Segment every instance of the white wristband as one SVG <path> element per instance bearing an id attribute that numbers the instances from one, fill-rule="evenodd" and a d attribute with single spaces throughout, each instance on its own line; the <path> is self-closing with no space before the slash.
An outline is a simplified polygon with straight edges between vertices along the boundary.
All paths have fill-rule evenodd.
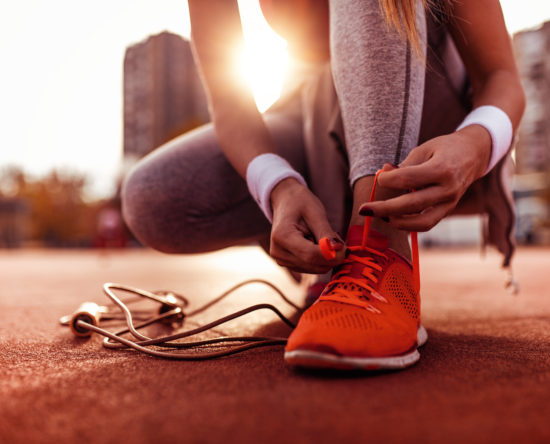
<path id="1" fill-rule="evenodd" d="M 262 210 L 269 221 L 272 222 L 273 216 L 270 199 L 271 192 L 278 183 L 287 178 L 294 178 L 305 186 L 307 186 L 303 177 L 297 172 L 292 167 L 284 158 L 272 153 L 266 153 L 256 157 L 249 163 L 246 173 L 246 179 L 250 193 Z"/>
<path id="2" fill-rule="evenodd" d="M 506 113 L 498 107 L 490 105 L 486 105 L 477 108 L 470 112 L 461 124 L 457 127 L 456 132 L 469 125 L 476 124 L 483 126 L 490 134 L 492 142 L 492 149 L 490 161 L 484 173 L 485 176 L 505 155 L 508 151 L 512 142 L 513 134 L 513 127 L 510 119 Z"/>

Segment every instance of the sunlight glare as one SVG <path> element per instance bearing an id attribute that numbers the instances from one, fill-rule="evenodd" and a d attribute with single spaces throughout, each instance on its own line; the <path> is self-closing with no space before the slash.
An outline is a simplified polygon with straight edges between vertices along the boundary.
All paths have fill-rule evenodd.
<path id="1" fill-rule="evenodd" d="M 243 25 L 245 48 L 239 54 L 237 62 L 239 73 L 252 90 L 259 110 L 263 112 L 279 98 L 288 61 L 288 54 L 286 48 L 286 41 L 280 38 L 269 26 L 262 15 L 258 0 L 239 0 L 239 8 Z"/>
<path id="2" fill-rule="evenodd" d="M 285 49 L 275 48 L 270 51 L 266 51 L 260 42 L 251 47 L 247 46 L 244 50 L 240 52 L 238 61 L 240 74 L 247 84 L 252 90 L 259 110 L 263 112 L 279 98 L 281 91 L 282 83 L 287 63 L 287 55 Z"/>

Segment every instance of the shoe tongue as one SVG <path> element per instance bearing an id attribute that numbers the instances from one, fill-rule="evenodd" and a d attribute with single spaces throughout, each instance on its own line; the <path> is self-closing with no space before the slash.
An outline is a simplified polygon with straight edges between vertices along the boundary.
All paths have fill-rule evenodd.
<path id="1" fill-rule="evenodd" d="M 384 249 L 389 247 L 389 241 L 387 237 L 381 233 L 371 228 L 369 231 L 367 242 L 367 246 L 374 249 Z M 349 227 L 347 235 L 347 246 L 360 246 L 362 242 L 363 236 L 364 227 L 361 225 L 353 225 Z"/>

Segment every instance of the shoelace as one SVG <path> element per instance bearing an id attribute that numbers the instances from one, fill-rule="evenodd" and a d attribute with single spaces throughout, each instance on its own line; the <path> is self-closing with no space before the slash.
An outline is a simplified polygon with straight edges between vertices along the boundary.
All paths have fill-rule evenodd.
<path id="1" fill-rule="evenodd" d="M 334 276 L 329 284 L 330 286 L 326 295 L 321 296 L 320 300 L 341 302 L 362 307 L 374 313 L 382 313 L 376 307 L 371 304 L 369 296 L 382 302 L 387 303 L 387 299 L 382 296 L 370 285 L 366 282 L 378 283 L 378 279 L 376 271 L 382 271 L 382 267 L 377 261 L 376 256 L 387 259 L 386 255 L 375 249 L 368 247 L 367 243 L 372 217 L 367 215 L 365 221 L 361 246 L 357 247 L 353 246 L 348 248 L 349 252 L 340 269 Z M 414 286 L 415 291 L 418 293 L 420 289 L 419 264 L 417 232 L 411 232 L 411 249 Z M 330 294 L 337 287 L 344 286 L 345 291 L 348 285 L 352 285 L 366 290 L 368 296 L 362 295 L 355 298 L 343 296 L 341 291 L 337 294 Z M 366 281 L 349 275 L 352 265 L 358 262 L 365 265 L 361 273 L 366 279 Z M 382 170 L 378 170 L 375 176 L 373 185 L 370 196 L 369 202 L 373 202 L 374 198 L 378 177 Z M 365 252 L 370 253 L 370 256 L 360 256 L 352 252 Z"/>
<path id="2" fill-rule="evenodd" d="M 349 252 L 340 269 L 335 274 L 329 285 L 330 286 L 326 294 L 321 296 L 320 300 L 343 302 L 365 308 L 374 313 L 382 313 L 370 303 L 372 297 L 382 302 L 387 303 L 388 301 L 371 286 L 369 282 L 376 284 L 378 280 L 376 271 L 382 271 L 382 267 L 377 261 L 376 256 L 387 258 L 384 254 L 372 248 L 359 246 L 355 247 L 348 247 Z M 361 273 L 366 279 L 357 278 L 349 275 L 352 265 L 360 262 L 364 267 Z M 362 294 L 355 297 L 347 296 L 342 293 L 348 293 L 347 287 L 350 286 L 365 290 L 367 294 Z M 369 252 L 372 256 L 358 256 L 352 252 Z M 340 291 L 334 292 L 337 287 Z"/>

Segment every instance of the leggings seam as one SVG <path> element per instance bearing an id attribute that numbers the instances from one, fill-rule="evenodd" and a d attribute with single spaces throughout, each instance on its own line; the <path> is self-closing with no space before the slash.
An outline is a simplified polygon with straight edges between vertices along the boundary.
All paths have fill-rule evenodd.
<path id="1" fill-rule="evenodd" d="M 405 86 L 403 108 L 402 113 L 401 124 L 397 148 L 394 160 L 394 164 L 397 165 L 400 160 L 407 122 L 410 92 L 411 72 L 411 57 L 410 44 L 407 40 L 406 55 Z"/>

